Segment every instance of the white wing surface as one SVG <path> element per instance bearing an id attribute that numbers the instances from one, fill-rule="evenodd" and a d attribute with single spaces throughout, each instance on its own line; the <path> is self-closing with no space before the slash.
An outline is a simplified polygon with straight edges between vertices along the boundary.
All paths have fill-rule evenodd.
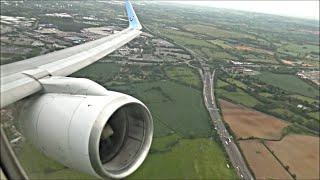
<path id="1" fill-rule="evenodd" d="M 112 52 L 118 48 L 124 45 L 136 37 L 141 33 L 141 28 L 142 28 L 130 2 L 126 0 L 126 7 L 129 23 L 129 27 L 115 34 L 93 41 L 80 45 L 54 52 L 40 56 L 9 64 L 0 66 L 1 74 L 1 108 L 6 106 L 28 96 L 40 91 L 42 87 L 39 79 L 51 76 L 67 76 L 93 63 Z"/>

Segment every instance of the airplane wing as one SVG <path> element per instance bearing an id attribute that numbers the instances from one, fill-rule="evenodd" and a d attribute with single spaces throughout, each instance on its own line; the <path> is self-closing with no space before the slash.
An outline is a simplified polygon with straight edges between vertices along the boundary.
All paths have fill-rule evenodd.
<path id="1" fill-rule="evenodd" d="M 1 74 L 1 108 L 2 108 L 23 98 L 33 94 L 43 89 L 39 80 L 46 77 L 53 76 L 67 76 L 93 63 L 127 43 L 136 37 L 141 33 L 141 26 L 139 21 L 130 2 L 126 1 L 126 7 L 129 23 L 129 27 L 115 34 L 93 41 L 84 44 L 61 50 L 40 56 L 13 63 L 0 66 Z"/>

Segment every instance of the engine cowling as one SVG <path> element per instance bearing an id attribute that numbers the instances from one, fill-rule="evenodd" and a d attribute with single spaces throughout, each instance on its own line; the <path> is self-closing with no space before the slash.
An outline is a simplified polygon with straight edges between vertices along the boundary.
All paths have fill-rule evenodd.
<path id="1" fill-rule="evenodd" d="M 24 134 L 29 140 L 45 154 L 68 167 L 99 177 L 123 178 L 129 175 L 137 169 L 142 163 L 146 157 L 151 145 L 153 130 L 153 124 L 151 115 L 147 107 L 140 101 L 128 95 L 116 92 L 106 90 L 101 93 L 101 86 L 89 80 L 74 78 L 63 78 L 57 80 L 63 84 L 57 83 L 60 88 L 54 88 L 45 85 L 53 85 L 57 79 L 49 80 L 50 83 L 43 83 L 45 91 L 43 94 L 33 97 L 25 102 L 21 112 L 20 117 Z M 64 81 L 69 83 L 69 89 L 74 84 L 81 84 L 82 81 L 91 82 L 84 84 L 87 88 L 89 83 L 91 91 L 97 86 L 101 95 L 86 92 L 76 94 L 62 93 L 58 90 L 65 86 Z M 50 89 L 55 89 L 56 93 L 50 91 Z"/>

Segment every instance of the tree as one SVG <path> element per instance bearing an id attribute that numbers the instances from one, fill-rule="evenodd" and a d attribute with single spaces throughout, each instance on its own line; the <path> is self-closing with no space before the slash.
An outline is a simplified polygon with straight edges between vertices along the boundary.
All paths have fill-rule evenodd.
<path id="1" fill-rule="evenodd" d="M 285 168 L 288 172 L 289 169 L 289 166 L 287 165 L 286 164 Z"/>
<path id="2" fill-rule="evenodd" d="M 237 88 L 235 86 L 231 85 L 227 85 L 226 87 L 225 85 L 225 89 L 229 92 L 237 92 Z"/>
<path id="3" fill-rule="evenodd" d="M 296 178 L 296 174 L 292 174 L 292 176 L 295 180 Z"/>

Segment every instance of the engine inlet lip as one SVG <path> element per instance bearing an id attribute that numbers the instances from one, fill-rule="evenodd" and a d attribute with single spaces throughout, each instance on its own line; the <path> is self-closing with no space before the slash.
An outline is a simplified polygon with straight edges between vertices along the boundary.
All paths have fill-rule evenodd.
<path id="1" fill-rule="evenodd" d="M 143 103 L 136 99 L 132 97 L 126 95 L 125 97 L 120 97 L 115 99 L 105 106 L 103 111 L 94 123 L 90 133 L 89 142 L 89 156 L 92 167 L 98 176 L 105 178 L 114 178 L 118 179 L 123 178 L 129 175 L 135 171 L 142 163 L 146 157 L 151 146 L 152 139 L 153 133 L 153 122 L 151 114 L 147 107 Z M 146 135 L 142 144 L 140 148 L 135 156 L 133 161 L 132 161 L 123 168 L 115 171 L 111 171 L 104 169 L 103 165 L 100 160 L 99 149 L 99 143 L 101 134 L 104 127 L 108 120 L 113 114 L 117 110 L 121 108 L 131 104 L 137 105 L 144 109 L 147 115 L 146 127 L 145 131 Z"/>

